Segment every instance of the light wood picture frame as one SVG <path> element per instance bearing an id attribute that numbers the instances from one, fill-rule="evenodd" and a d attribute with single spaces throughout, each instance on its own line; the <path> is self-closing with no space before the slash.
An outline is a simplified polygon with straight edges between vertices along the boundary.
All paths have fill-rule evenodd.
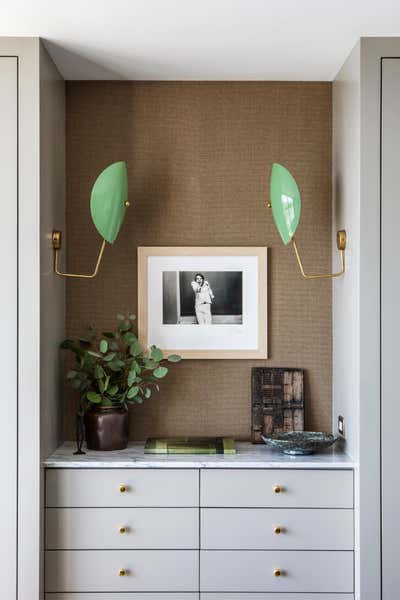
<path id="1" fill-rule="evenodd" d="M 268 359 L 267 343 L 268 247 L 138 247 L 138 332 L 140 341 L 145 348 L 155 344 L 167 354 L 178 354 L 187 359 Z"/>

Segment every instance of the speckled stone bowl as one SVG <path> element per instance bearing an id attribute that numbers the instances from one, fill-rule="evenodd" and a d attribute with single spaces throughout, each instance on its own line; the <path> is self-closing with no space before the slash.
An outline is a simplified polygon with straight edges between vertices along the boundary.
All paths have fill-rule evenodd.
<path id="1" fill-rule="evenodd" d="M 329 447 L 339 439 L 332 434 L 323 432 L 312 432 L 308 431 L 302 432 L 293 432 L 274 433 L 267 435 L 262 435 L 262 438 L 266 445 L 279 449 L 284 453 L 290 455 L 307 455 L 312 454 L 317 451 Z"/>

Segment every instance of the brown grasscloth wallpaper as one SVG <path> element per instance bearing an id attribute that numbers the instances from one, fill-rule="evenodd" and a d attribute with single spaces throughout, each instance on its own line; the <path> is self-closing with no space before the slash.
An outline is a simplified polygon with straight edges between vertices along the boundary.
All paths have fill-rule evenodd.
<path id="1" fill-rule="evenodd" d="M 111 162 L 125 159 L 128 165 L 130 209 L 115 246 L 107 246 L 99 276 L 92 281 L 68 280 L 66 328 L 68 337 L 80 335 L 90 321 L 109 329 L 117 312 L 137 310 L 137 246 L 208 246 L 269 246 L 269 361 L 215 360 L 185 361 L 173 367 L 163 383 L 160 394 L 131 410 L 131 438 L 139 441 L 149 435 L 203 435 L 230 434 L 243 439 L 250 438 L 250 372 L 253 365 L 297 367 L 306 369 L 306 429 L 331 430 L 331 283 L 327 281 L 304 281 L 299 274 L 292 248 L 283 246 L 265 204 L 268 198 L 270 168 L 274 161 L 283 163 L 294 173 L 302 192 L 303 214 L 297 237 L 308 270 L 329 270 L 331 261 L 331 87 L 330 83 L 275 82 L 67 82 L 67 222 L 66 241 L 68 270 L 79 272 L 92 269 L 100 241 L 91 221 L 88 205 L 91 187 L 98 173 Z M 65 438 L 74 439 L 74 413 L 76 402 L 73 392 L 65 389 Z"/>

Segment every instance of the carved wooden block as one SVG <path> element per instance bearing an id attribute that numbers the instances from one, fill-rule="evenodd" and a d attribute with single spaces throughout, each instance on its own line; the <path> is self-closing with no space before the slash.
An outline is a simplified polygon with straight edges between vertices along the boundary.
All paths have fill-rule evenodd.
<path id="1" fill-rule="evenodd" d="M 299 369 L 283 368 L 274 368 L 254 367 L 252 371 L 252 443 L 262 443 L 261 435 L 274 432 L 291 431 L 304 431 L 304 371 Z"/>

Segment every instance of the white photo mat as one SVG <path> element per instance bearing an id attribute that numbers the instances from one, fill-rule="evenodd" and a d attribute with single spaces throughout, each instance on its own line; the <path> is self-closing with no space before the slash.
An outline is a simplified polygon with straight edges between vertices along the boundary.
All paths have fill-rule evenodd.
<path id="1" fill-rule="evenodd" d="M 179 354 L 184 358 L 267 358 L 267 248 L 185 247 L 170 248 L 160 247 L 140 247 L 138 251 L 138 320 L 140 341 L 146 346 L 156 345 L 166 352 Z M 163 324 L 163 272 L 186 272 L 196 273 L 229 272 L 242 272 L 242 322 L 238 324 L 231 323 L 209 324 Z"/>

